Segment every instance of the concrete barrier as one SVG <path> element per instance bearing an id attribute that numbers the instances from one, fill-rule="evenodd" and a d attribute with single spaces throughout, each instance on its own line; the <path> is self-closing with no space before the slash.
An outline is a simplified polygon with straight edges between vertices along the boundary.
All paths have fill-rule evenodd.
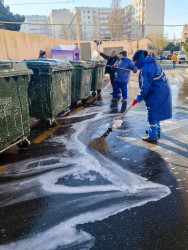
<path id="1" fill-rule="evenodd" d="M 51 50 L 54 46 L 58 44 L 65 45 L 73 45 L 74 43 L 70 41 L 59 39 L 57 39 L 50 37 L 39 35 L 25 33 L 5 30 L 0 30 L 0 59 L 6 60 L 8 59 L 17 60 L 30 59 L 37 58 L 39 54 L 39 50 L 45 50 L 47 53 L 47 57 L 51 58 Z"/>

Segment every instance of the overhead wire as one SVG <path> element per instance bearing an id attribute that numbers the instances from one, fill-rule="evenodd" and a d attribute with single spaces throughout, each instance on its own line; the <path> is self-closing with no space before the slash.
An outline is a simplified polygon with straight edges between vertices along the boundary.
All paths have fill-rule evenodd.
<path id="1" fill-rule="evenodd" d="M 67 1 L 55 2 L 47 3 L 49 2 L 45 3 L 47 2 L 43 3 L 41 2 L 31 3 L 18 3 L 8 4 L 7 2 L 7 5 L 42 5 L 55 4 L 70 3 L 74 2 L 74 0 L 69 0 L 71 1 Z"/>
<path id="2" fill-rule="evenodd" d="M 171 27 L 181 27 L 185 26 L 183 24 L 181 25 L 177 24 L 179 25 L 175 25 L 159 24 L 128 24 L 130 25 L 122 24 L 101 24 L 103 25 L 99 24 L 78 24 L 81 26 L 95 26 L 93 27 L 98 26 L 128 26 L 126 27 L 131 26 L 154 26 Z M 0 24 L 14 24 L 27 25 L 25 24 L 30 25 L 39 25 L 43 26 L 44 24 L 44 26 L 57 25 L 69 25 L 67 24 L 56 24 L 52 23 L 54 24 L 47 23 L 49 24 L 41 23 L 34 23 L 28 22 L 30 23 L 20 22 L 8 22 L 0 21 Z M 73 24 L 71 25 L 75 25 L 77 24 Z"/>

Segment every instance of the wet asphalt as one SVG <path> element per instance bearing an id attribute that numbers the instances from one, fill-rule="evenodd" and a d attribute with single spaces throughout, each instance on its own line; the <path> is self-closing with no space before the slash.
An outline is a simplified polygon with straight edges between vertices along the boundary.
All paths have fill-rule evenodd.
<path id="1" fill-rule="evenodd" d="M 138 104 L 128 112 L 121 127 L 110 134 L 107 139 L 109 146 L 109 152 L 104 156 L 108 161 L 116 164 L 125 170 L 145 178 L 149 181 L 167 186 L 172 193 L 163 198 L 130 208 L 105 218 L 76 224 L 76 229 L 80 232 L 85 231 L 93 238 L 73 245 L 63 244 L 48 249 L 88 249 L 120 250 L 126 249 L 130 250 L 161 249 L 188 249 L 188 115 L 188 76 L 187 65 L 177 65 L 177 69 L 172 69 L 171 62 L 165 61 L 160 63 L 168 77 L 171 87 L 173 99 L 173 119 L 161 123 L 162 130 L 161 137 L 157 146 L 140 141 L 147 128 L 146 115 L 144 103 Z M 80 111 L 75 116 L 58 117 L 57 122 L 63 125 L 49 137 L 39 144 L 32 144 L 27 150 L 14 148 L 0 155 L 0 166 L 6 166 L 7 170 L 0 175 L 0 249 L 13 249 L 7 244 L 31 237 L 40 237 L 40 233 L 54 227 L 63 221 L 89 211 L 96 211 L 98 207 L 103 208 L 115 203 L 120 204 L 123 198 L 112 193 L 113 199 L 109 197 L 95 202 L 98 192 L 73 194 L 63 194 L 42 190 L 39 180 L 42 175 L 51 176 L 72 169 L 76 171 L 76 166 L 68 161 L 64 164 L 62 159 L 73 158 L 75 154 L 75 149 L 67 148 L 71 135 L 76 131 L 73 125 L 80 126 L 81 122 L 89 122 L 94 119 L 89 128 L 78 137 L 86 148 L 87 153 L 92 155 L 97 159 L 97 153 L 93 153 L 87 146 L 90 139 L 103 133 L 114 118 L 118 117 L 124 112 L 138 92 L 138 75 L 133 74 L 131 78 L 128 90 L 128 104 L 121 104 L 121 96 L 118 102 L 112 102 L 110 94 L 112 88 L 107 80 L 104 84 L 102 94 L 98 96 L 95 101 L 85 106 L 85 111 Z M 67 174 L 63 177 L 59 177 L 54 184 L 74 187 L 85 186 L 89 187 L 92 183 L 88 179 L 78 180 Z M 46 124 L 42 122 L 33 127 L 30 139 L 32 140 L 46 130 Z M 94 186 L 110 184 L 109 180 L 102 178 L 97 171 L 89 171 L 89 176 L 96 176 Z M 30 249 L 27 245 L 15 244 L 14 249 Z M 36 245 L 35 249 L 47 249 L 45 245 L 46 239 L 42 248 Z M 101 113 L 100 119 L 95 120 L 97 112 Z M 138 199 L 145 198 L 143 193 Z M 82 151 L 79 147 L 78 153 Z M 61 140 L 62 135 L 65 139 Z"/>

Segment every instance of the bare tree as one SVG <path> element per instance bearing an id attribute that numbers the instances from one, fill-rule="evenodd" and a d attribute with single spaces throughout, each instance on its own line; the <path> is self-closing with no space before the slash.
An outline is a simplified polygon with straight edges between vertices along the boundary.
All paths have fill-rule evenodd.
<path id="1" fill-rule="evenodd" d="M 65 26 L 64 24 L 62 27 L 62 32 L 61 30 L 62 34 L 62 39 L 68 40 L 68 36 L 67 29 L 68 25 Z"/>
<path id="2" fill-rule="evenodd" d="M 118 40 L 118 39 L 122 38 L 123 32 L 123 26 L 121 25 L 123 22 L 123 12 L 121 8 L 120 9 L 121 0 L 112 0 L 111 5 L 111 14 L 109 16 L 110 29 L 111 33 L 111 38 L 114 39 Z M 120 25 L 117 25 L 118 23 Z M 115 23 L 116 25 L 114 25 Z"/>
<path id="3" fill-rule="evenodd" d="M 158 53 L 162 51 L 163 49 L 163 48 L 167 47 L 167 46 L 169 43 L 166 35 L 163 35 L 163 33 L 155 31 L 156 32 L 150 32 L 148 36 L 148 37 L 150 40 L 155 49 L 156 52 Z"/>
<path id="4" fill-rule="evenodd" d="M 187 37 L 184 43 L 184 49 L 186 53 L 187 57 L 188 55 L 188 39 Z"/>

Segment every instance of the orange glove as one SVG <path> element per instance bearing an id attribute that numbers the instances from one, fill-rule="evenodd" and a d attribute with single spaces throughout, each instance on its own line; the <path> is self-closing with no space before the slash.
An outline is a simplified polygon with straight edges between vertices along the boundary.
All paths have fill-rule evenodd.
<path id="1" fill-rule="evenodd" d="M 133 106 L 135 106 L 138 102 L 134 99 L 133 98 L 132 105 Z"/>

